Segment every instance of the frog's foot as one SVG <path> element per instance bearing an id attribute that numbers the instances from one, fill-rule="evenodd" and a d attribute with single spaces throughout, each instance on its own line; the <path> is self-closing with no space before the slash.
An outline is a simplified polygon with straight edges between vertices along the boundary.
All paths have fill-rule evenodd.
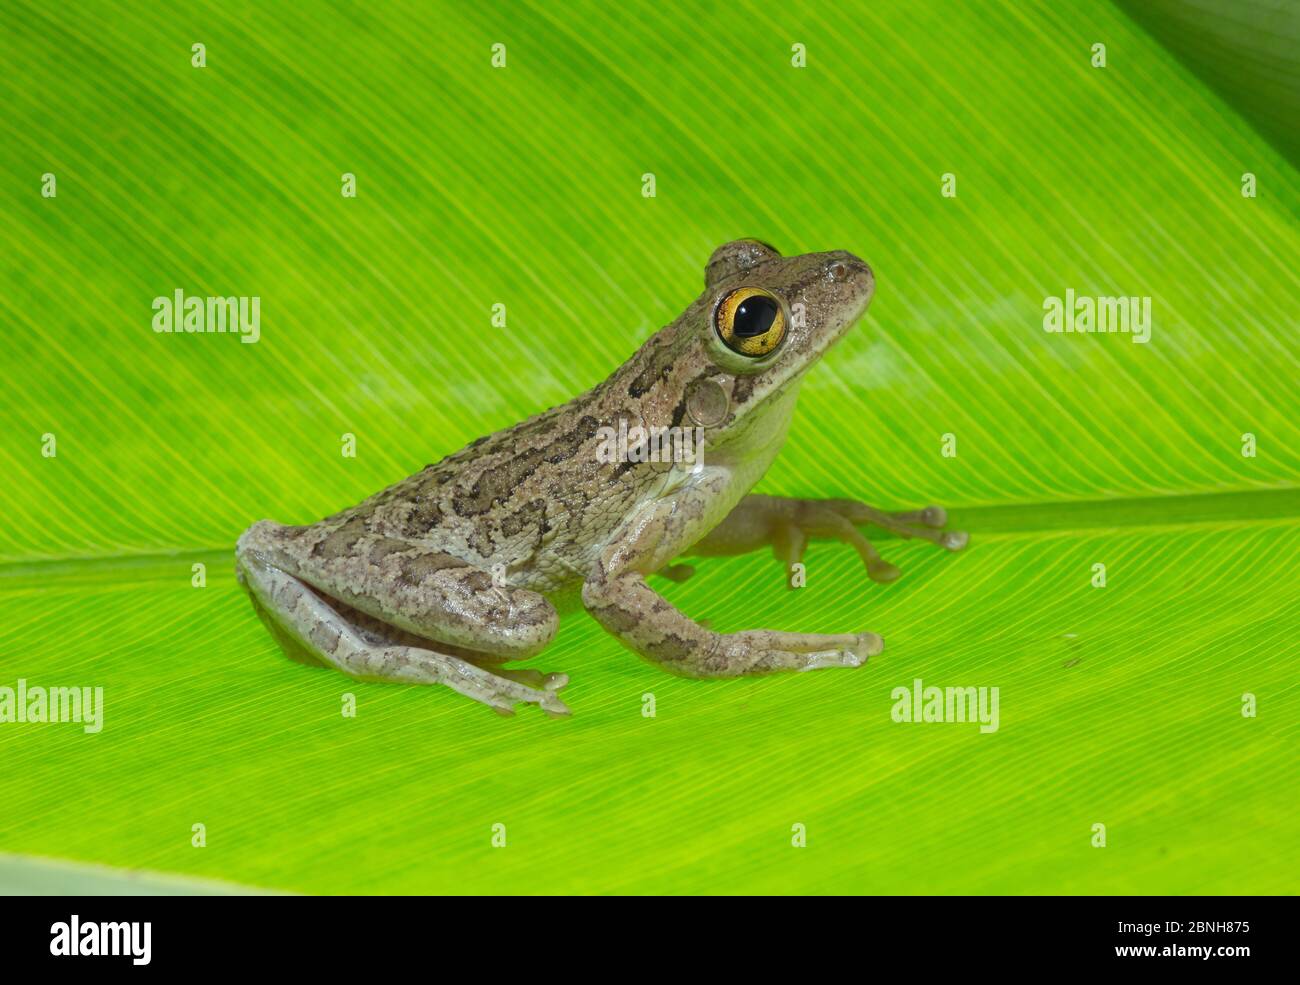
<path id="1" fill-rule="evenodd" d="M 552 716 L 569 715 L 569 709 L 555 692 L 567 683 L 566 675 L 490 669 L 462 657 L 433 648 L 440 645 L 399 630 L 388 631 L 376 621 L 328 599 L 297 578 L 270 563 L 256 551 L 241 549 L 238 555 L 238 572 L 260 615 L 286 650 L 335 668 L 357 679 L 444 685 L 505 715 L 513 714 L 516 703 L 535 704 Z"/>
<path id="2" fill-rule="evenodd" d="M 948 518 L 943 507 L 929 506 L 919 510 L 896 512 L 885 512 L 854 500 L 838 499 L 822 501 L 810 500 L 799 501 L 788 522 L 800 532 L 805 544 L 808 537 L 823 537 L 841 540 L 854 548 L 863 560 L 869 577 L 880 584 L 895 581 L 901 573 L 898 567 L 884 559 L 858 528 L 867 525 L 873 525 L 903 539 L 922 539 L 951 552 L 961 550 L 969 543 L 969 536 L 965 532 L 944 530 Z M 784 559 L 779 550 L 780 542 L 777 538 L 778 557 Z"/>
<path id="3" fill-rule="evenodd" d="M 742 501 L 742 507 L 751 499 L 759 500 L 752 508 L 767 511 L 770 535 L 774 555 L 786 568 L 788 585 L 796 587 L 795 565 L 801 562 L 808 542 L 813 537 L 839 540 L 852 546 L 859 554 L 871 579 L 880 583 L 892 582 L 901 575 L 899 568 L 882 557 L 870 540 L 859 530 L 859 526 L 876 525 L 903 539 L 921 538 L 950 551 L 961 550 L 970 540 L 966 533 L 941 529 L 947 522 L 946 512 L 941 507 L 930 506 L 920 510 L 887 513 L 853 500 L 797 500 L 754 496 Z"/>
<path id="4" fill-rule="evenodd" d="M 871 657 L 883 652 L 885 642 L 878 634 L 870 632 L 855 634 L 812 634 L 781 632 L 766 630 L 752 630 L 718 635 L 712 658 L 719 668 L 725 668 L 724 676 L 787 670 L 804 671 L 836 667 L 855 668 L 865 665 Z"/>
<path id="5" fill-rule="evenodd" d="M 969 542 L 967 533 L 943 530 L 948 518 L 943 508 L 931 506 L 918 510 L 889 513 L 850 499 L 812 500 L 752 494 L 745 496 L 721 522 L 690 550 L 694 554 L 709 556 L 741 554 L 770 545 L 775 556 L 785 567 L 790 588 L 798 587 L 797 567 L 801 563 L 810 538 L 836 539 L 849 544 L 861 555 L 870 578 L 878 582 L 890 582 L 899 577 L 899 568 L 883 559 L 858 527 L 874 524 L 903 539 L 920 538 L 951 551 L 961 550 Z"/>
<path id="6" fill-rule="evenodd" d="M 558 673 L 547 673 L 529 668 L 493 668 L 492 673 L 532 688 L 548 691 L 558 692 L 568 685 L 569 679 L 568 674 Z"/>

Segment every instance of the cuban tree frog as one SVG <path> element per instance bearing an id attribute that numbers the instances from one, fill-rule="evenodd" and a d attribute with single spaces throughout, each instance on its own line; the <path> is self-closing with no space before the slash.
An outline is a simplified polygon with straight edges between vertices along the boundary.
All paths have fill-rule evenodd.
<path id="1" fill-rule="evenodd" d="M 872 580 L 891 581 L 899 570 L 882 559 L 858 528 L 869 525 L 958 551 L 968 538 L 943 528 L 947 517 L 939 507 L 890 514 L 850 499 L 810 500 L 748 494 L 782 447 L 804 374 L 861 318 L 875 290 L 871 268 L 843 251 L 785 257 L 754 239 L 722 245 L 706 263 L 704 292 L 607 379 L 568 402 L 485 437 L 350 508 L 307 526 L 287 526 L 263 519 L 244 532 L 237 544 L 237 572 L 262 618 L 289 654 L 364 679 L 442 684 L 508 715 L 522 701 L 559 715 L 569 712 L 557 693 L 568 677 L 502 666 L 537 654 L 553 639 L 561 610 L 580 604 L 623 645 L 671 672 L 700 678 L 861 665 L 884 646 L 876 633 L 826 635 L 770 631 L 714 632 L 674 608 L 646 580 L 656 572 L 678 580 L 692 571 L 675 558 L 743 553 L 768 545 L 790 573 L 811 537 L 843 540 L 860 553 Z"/>

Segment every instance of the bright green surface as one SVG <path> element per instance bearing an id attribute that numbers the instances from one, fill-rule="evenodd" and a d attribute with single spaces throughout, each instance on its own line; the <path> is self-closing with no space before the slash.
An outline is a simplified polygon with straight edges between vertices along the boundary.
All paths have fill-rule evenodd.
<path id="1" fill-rule="evenodd" d="M 1109 7 L 879 4 L 791 7 L 711 5 L 697 10 L 542 4 L 291 8 L 211 3 L 164 15 L 139 2 L 64 12 L 0 3 L 5 357 L 0 434 L 6 505 L 0 548 L 0 682 L 104 686 L 107 724 L 95 737 L 71 725 L 0 725 L 0 849 L 303 891 L 477 891 L 1292 892 L 1300 859 L 1296 761 L 1300 434 L 1298 173 L 1145 33 Z M 846 547 L 816 545 L 805 590 L 789 593 L 766 556 L 713 561 L 667 595 L 716 627 L 881 631 L 889 648 L 864 670 L 748 681 L 683 682 L 636 661 L 579 614 L 537 665 L 571 673 L 572 720 L 501 719 L 447 691 L 355 683 L 283 660 L 233 583 L 229 546 L 252 519 L 309 520 L 346 505 L 457 447 L 593 384 L 695 296 L 712 247 L 737 235 L 758 235 L 788 252 L 848 247 L 873 262 L 880 286 L 868 318 L 807 381 L 790 442 L 762 489 L 907 506 L 945 502 L 975 537 L 961 556 L 882 540 L 903 581 L 873 586 Z M 1041 300 L 1065 292 L 1153 296 L 1154 341 L 1044 334 Z M 263 340 L 153 334 L 150 301 L 179 287 L 192 294 L 258 294 Z M 928 683 L 1001 687 L 1001 729 L 892 723 L 889 690 L 920 676 Z M 1089 45 L 1107 43 L 1109 68 L 1089 67 Z M 1259 175 L 1259 199 L 1239 195 L 1244 170 Z M 189 587 L 192 562 L 208 563 L 208 588 Z M 489 308 L 505 302 L 511 329 L 492 329 Z M 359 198 L 339 196 L 341 172 L 357 174 Z M 508 69 L 489 67 L 494 41 L 508 44 Z M 808 45 L 808 68 L 789 67 L 793 41 Z M 190 68 L 192 42 L 207 43 L 208 68 Z M 790 848 L 791 824 L 808 825 L 808 849 Z M 358 695 L 357 719 L 338 715 L 343 691 Z M 193 822 L 208 825 L 208 848 L 189 847 Z M 1093 823 L 1108 824 L 1108 848 L 1089 847 Z M 939 196 L 944 171 L 957 173 L 958 198 Z M 1259 718 L 1241 718 L 1244 691 L 1258 695 Z M 58 435 L 58 458 L 40 457 L 42 433 Z M 38 194 L 44 172 L 58 174 L 58 198 Z M 507 824 L 508 848 L 489 847 L 495 822 Z M 358 436 L 356 459 L 338 453 L 343 432 Z M 658 718 L 641 718 L 642 693 L 656 694 Z M 958 457 L 940 457 L 942 434 L 958 436 Z M 1240 455 L 1245 431 L 1258 435 L 1259 457 Z M 640 196 L 645 171 L 657 175 L 658 198 Z M 1107 588 L 1088 584 L 1096 562 L 1108 565 Z"/>
<path id="2" fill-rule="evenodd" d="M 119 869 L 106 866 L 24 856 L 0 854 L 0 895 L 106 895 L 117 896 L 142 895 L 262 895 L 260 891 L 228 883 L 147 871 Z"/>

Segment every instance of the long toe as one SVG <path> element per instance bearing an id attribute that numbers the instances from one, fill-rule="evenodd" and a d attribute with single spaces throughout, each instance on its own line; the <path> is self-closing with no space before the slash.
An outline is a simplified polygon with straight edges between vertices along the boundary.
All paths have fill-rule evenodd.
<path id="1" fill-rule="evenodd" d="M 925 525 L 936 528 L 943 527 L 947 522 L 947 513 L 944 508 L 936 505 L 929 505 L 922 511 L 921 522 Z"/>
<path id="2" fill-rule="evenodd" d="M 884 560 L 877 560 L 867 564 L 867 571 L 870 578 L 877 583 L 888 583 L 897 580 L 901 574 L 900 568 Z"/>
<path id="3" fill-rule="evenodd" d="M 571 712 L 567 705 L 555 694 L 548 692 L 540 700 L 539 704 L 549 717 L 555 718 L 571 716 Z"/>
<path id="4" fill-rule="evenodd" d="M 873 632 L 865 632 L 858 635 L 858 643 L 854 650 L 861 654 L 865 659 L 880 654 L 884 648 L 884 640 L 880 635 Z"/>

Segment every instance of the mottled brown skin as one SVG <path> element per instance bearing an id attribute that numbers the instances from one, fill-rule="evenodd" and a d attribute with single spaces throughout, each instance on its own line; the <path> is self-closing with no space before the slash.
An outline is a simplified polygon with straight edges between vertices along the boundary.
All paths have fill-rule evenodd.
<path id="1" fill-rule="evenodd" d="M 679 578 L 690 569 L 667 566 L 677 555 L 735 553 L 772 543 L 787 566 L 796 563 L 809 536 L 835 536 L 856 546 L 876 580 L 891 580 L 898 571 L 879 559 L 856 525 L 870 523 L 958 549 L 965 536 L 937 531 L 945 519 L 937 508 L 910 514 L 887 515 L 857 502 L 782 500 L 745 494 L 763 475 L 784 441 L 803 374 L 860 318 L 875 288 L 870 268 L 848 252 L 785 257 L 755 240 L 740 240 L 717 249 L 706 268 L 706 290 L 676 321 L 657 332 L 612 376 L 580 396 L 470 445 L 353 507 L 307 526 L 291 527 L 263 521 L 246 530 L 237 547 L 238 569 L 262 616 L 287 648 L 356 676 L 444 683 L 503 712 L 526 700 L 557 714 L 568 712 L 556 694 L 564 676 L 501 670 L 499 662 L 530 657 L 550 642 L 558 624 L 558 610 L 580 601 L 601 624 L 633 650 L 679 674 L 714 676 L 861 664 L 882 645 L 875 633 L 829 636 L 754 631 L 725 635 L 711 632 L 676 610 L 649 586 L 644 576 L 660 570 Z M 715 310 L 723 298 L 739 287 L 760 287 L 783 301 L 788 327 L 778 350 L 759 359 L 729 350 L 715 329 Z M 627 427 L 705 427 L 702 462 L 611 461 L 599 453 L 609 429 L 623 421 Z"/>

